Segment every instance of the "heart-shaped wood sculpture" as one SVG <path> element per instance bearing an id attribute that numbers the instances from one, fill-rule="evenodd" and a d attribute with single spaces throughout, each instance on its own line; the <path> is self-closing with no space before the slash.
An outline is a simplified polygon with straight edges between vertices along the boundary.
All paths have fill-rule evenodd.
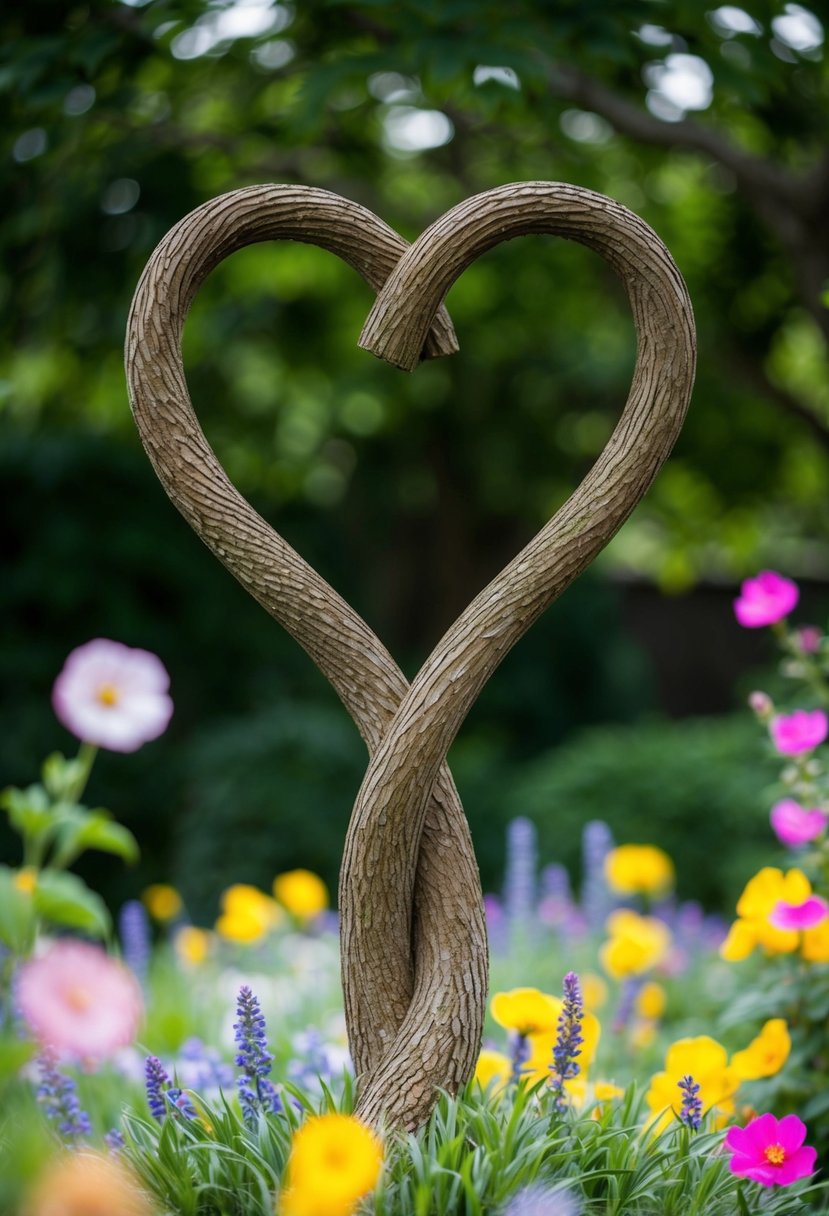
<path id="1" fill-rule="evenodd" d="M 486 1002 L 488 956 L 479 877 L 467 824 L 445 757 L 471 705 L 503 657 L 550 603 L 581 573 L 638 504 L 674 444 L 687 408 L 694 377 L 695 345 L 692 311 L 683 280 L 664 245 L 643 221 L 616 202 L 588 190 L 560 183 L 534 182 L 507 185 L 468 199 L 442 216 L 410 246 L 369 210 L 329 192 L 296 186 L 255 186 L 215 198 L 186 217 L 168 233 L 153 254 L 138 285 L 128 325 L 126 363 L 132 408 L 148 455 L 174 504 L 237 579 L 298 641 L 334 686 L 368 746 L 370 760 L 348 827 L 340 881 L 341 963 L 349 1043 L 358 1079 L 357 1113 L 372 1124 L 387 1121 L 413 1129 L 429 1116 L 438 1086 L 454 1092 L 471 1076 L 479 1050 Z M 181 334 L 189 306 L 209 271 L 237 248 L 265 239 L 299 240 L 330 250 L 356 269 L 378 294 L 359 345 L 409 371 L 423 358 L 451 354 L 458 346 L 442 301 L 455 279 L 477 257 L 505 239 L 546 232 L 584 243 L 604 256 L 625 283 L 636 326 L 638 355 L 628 401 L 606 447 L 586 478 L 545 527 L 471 603 L 434 650 L 410 685 L 372 630 L 235 490 L 202 433 L 189 399 L 181 356 Z"/>

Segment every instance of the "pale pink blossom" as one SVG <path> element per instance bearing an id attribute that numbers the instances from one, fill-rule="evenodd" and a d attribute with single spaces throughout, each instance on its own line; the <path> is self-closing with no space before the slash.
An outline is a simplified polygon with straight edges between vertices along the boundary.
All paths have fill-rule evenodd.
<path id="1" fill-rule="evenodd" d="M 793 610 L 799 600 L 799 590 L 795 583 L 772 571 L 763 571 L 754 578 L 744 581 L 741 586 L 741 596 L 733 602 L 735 614 L 740 625 L 751 628 L 766 626 L 781 620 Z"/>
<path id="2" fill-rule="evenodd" d="M 810 625 L 800 626 L 796 634 L 798 644 L 802 652 L 808 654 L 814 654 L 819 650 L 822 637 L 822 631 L 816 626 Z"/>
<path id="3" fill-rule="evenodd" d="M 819 896 L 812 895 L 800 903 L 777 902 L 769 918 L 771 924 L 779 929 L 799 931 L 814 928 L 829 916 L 829 904 Z"/>
<path id="4" fill-rule="evenodd" d="M 811 750 L 823 742 L 829 732 L 829 721 L 825 712 L 819 709 L 811 711 L 799 709 L 788 715 L 778 715 L 771 720 L 769 727 L 772 739 L 777 751 L 784 755 L 797 755 Z"/>
<path id="5" fill-rule="evenodd" d="M 748 699 L 748 705 L 757 716 L 762 720 L 767 719 L 773 711 L 773 703 L 770 697 L 765 692 L 757 690 L 750 693 Z"/>
<path id="6" fill-rule="evenodd" d="M 117 752 L 131 752 L 163 733 L 173 712 L 173 704 L 168 694 L 169 676 L 160 659 L 148 651 L 131 648 L 111 640 L 99 638 L 73 650 L 54 684 L 52 698 L 55 713 L 65 727 L 83 741 Z"/>
<path id="7" fill-rule="evenodd" d="M 98 1060 L 111 1057 L 135 1039 L 143 1012 L 140 986 L 131 971 L 99 947 L 79 940 L 66 938 L 54 942 L 44 954 L 23 964 L 18 974 L 15 992 L 18 1009 L 37 1040 L 61 1053 Z"/>
<path id="8" fill-rule="evenodd" d="M 813 1173 L 817 1155 L 816 1148 L 804 1145 L 806 1126 L 795 1114 L 788 1114 L 778 1121 L 772 1113 L 766 1113 L 754 1119 L 744 1127 L 734 1126 L 729 1129 L 724 1142 L 725 1148 L 733 1154 L 729 1163 L 729 1170 L 736 1175 L 746 1177 L 764 1186 L 788 1185 Z"/>
<path id="9" fill-rule="evenodd" d="M 795 848 L 810 842 L 818 837 L 826 828 L 829 817 L 818 808 L 806 809 L 793 799 L 785 799 L 778 802 L 772 807 L 770 815 L 771 825 L 779 840 L 788 847 Z"/>

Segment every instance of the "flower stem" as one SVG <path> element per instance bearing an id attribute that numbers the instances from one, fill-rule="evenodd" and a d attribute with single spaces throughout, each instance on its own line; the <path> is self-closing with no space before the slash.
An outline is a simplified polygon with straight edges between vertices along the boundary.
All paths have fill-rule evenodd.
<path id="1" fill-rule="evenodd" d="M 76 761 L 79 767 L 76 779 L 67 792 L 67 800 L 77 803 L 83 795 L 90 776 L 91 770 L 98 753 L 97 745 L 87 742 L 81 742 Z"/>

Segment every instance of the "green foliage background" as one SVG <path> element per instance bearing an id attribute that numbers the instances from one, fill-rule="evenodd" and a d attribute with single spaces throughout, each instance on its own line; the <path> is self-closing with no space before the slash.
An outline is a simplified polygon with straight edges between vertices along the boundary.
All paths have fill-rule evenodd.
<path id="1" fill-rule="evenodd" d="M 455 749 L 487 883 L 498 880 L 501 824 L 517 810 L 524 763 L 584 724 L 629 721 L 660 708 L 651 661 L 621 626 L 625 579 L 645 580 L 676 596 L 702 581 L 732 582 L 764 565 L 825 580 L 829 452 L 826 289 L 829 273 L 826 64 L 819 20 L 811 44 L 783 36 L 784 5 L 751 0 L 742 32 L 699 3 L 579 0 L 496 5 L 488 0 L 314 0 L 300 5 L 192 0 L 38 2 L 1 15 L 0 371 L 2 526 L 7 552 L 0 678 L 6 691 L 0 762 L 8 781 L 30 781 L 40 756 L 65 739 L 48 712 L 48 690 L 67 650 L 99 633 L 157 650 L 172 672 L 177 714 L 168 736 L 129 759 L 103 757 L 95 795 L 124 815 L 144 845 L 142 869 L 127 878 L 103 869 L 95 875 L 113 899 L 171 867 L 206 905 L 217 882 L 254 875 L 257 841 L 273 841 L 269 865 L 315 864 L 333 881 L 340 839 L 364 758 L 356 734 L 309 663 L 199 546 L 154 481 L 129 418 L 120 353 L 127 310 L 141 267 L 167 228 L 207 197 L 257 181 L 301 182 L 337 191 L 370 206 L 408 237 L 467 195 L 510 180 L 561 179 L 605 192 L 643 214 L 671 248 L 689 284 L 699 324 L 699 378 L 687 426 L 656 487 L 589 578 L 554 607 L 497 675 Z M 185 358 L 192 395 L 207 434 L 236 484 L 364 614 L 411 673 L 467 601 L 557 507 L 600 451 L 623 402 L 635 350 L 623 292 L 598 258 L 564 242 L 533 238 L 496 249 L 469 270 L 447 299 L 463 349 L 407 378 L 356 349 L 370 292 L 336 259 L 306 246 L 258 246 L 235 255 L 209 278 L 186 325 Z M 711 103 L 699 111 L 667 113 L 654 80 L 683 54 L 710 71 Z M 604 771 L 587 744 L 552 783 L 579 792 L 566 850 L 592 796 L 569 773 Z M 677 724 L 644 765 L 657 768 L 685 747 Z M 543 782 L 529 801 L 540 823 L 557 824 Z M 687 799 L 697 833 L 722 828 Z M 659 839 L 681 849 L 686 818 Z M 426 129 L 433 146 L 403 147 L 407 135 Z M 751 797 L 748 778 L 734 813 Z"/>

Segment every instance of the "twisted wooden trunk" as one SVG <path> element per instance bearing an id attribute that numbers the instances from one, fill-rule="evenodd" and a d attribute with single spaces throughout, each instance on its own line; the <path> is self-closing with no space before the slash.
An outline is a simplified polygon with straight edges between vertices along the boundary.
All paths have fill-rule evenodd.
<path id="1" fill-rule="evenodd" d="M 410 246 L 368 210 L 328 192 L 296 186 L 260 186 L 237 191 L 206 203 L 172 229 L 154 252 L 138 285 L 128 325 L 126 363 L 132 408 L 149 457 L 175 505 L 236 578 L 299 642 L 332 683 L 368 745 L 370 762 L 349 823 L 340 880 L 341 956 L 348 1035 L 358 1077 L 358 1112 L 369 1122 L 389 1121 L 413 1129 L 429 1115 L 437 1086 L 455 1091 L 471 1076 L 480 1046 L 487 986 L 487 948 L 479 878 L 465 817 L 444 757 L 481 688 L 515 642 L 607 543 L 643 496 L 676 439 L 690 396 L 694 371 L 694 328 L 685 286 L 668 252 L 650 228 L 625 208 L 593 192 L 553 182 L 506 185 L 465 201 L 438 220 Z M 442 301 L 451 284 L 474 259 L 503 240 L 530 233 L 549 233 L 580 241 L 605 257 L 625 283 L 637 330 L 637 361 L 628 401 L 607 446 L 583 482 L 547 525 L 471 603 L 427 659 L 411 686 L 370 628 L 235 490 L 202 433 L 189 399 L 181 357 L 181 333 L 192 300 L 209 271 L 236 249 L 264 239 L 301 240 L 332 251 L 356 269 L 378 294 L 359 344 L 407 371 L 423 359 L 453 353 L 458 346 Z"/>

